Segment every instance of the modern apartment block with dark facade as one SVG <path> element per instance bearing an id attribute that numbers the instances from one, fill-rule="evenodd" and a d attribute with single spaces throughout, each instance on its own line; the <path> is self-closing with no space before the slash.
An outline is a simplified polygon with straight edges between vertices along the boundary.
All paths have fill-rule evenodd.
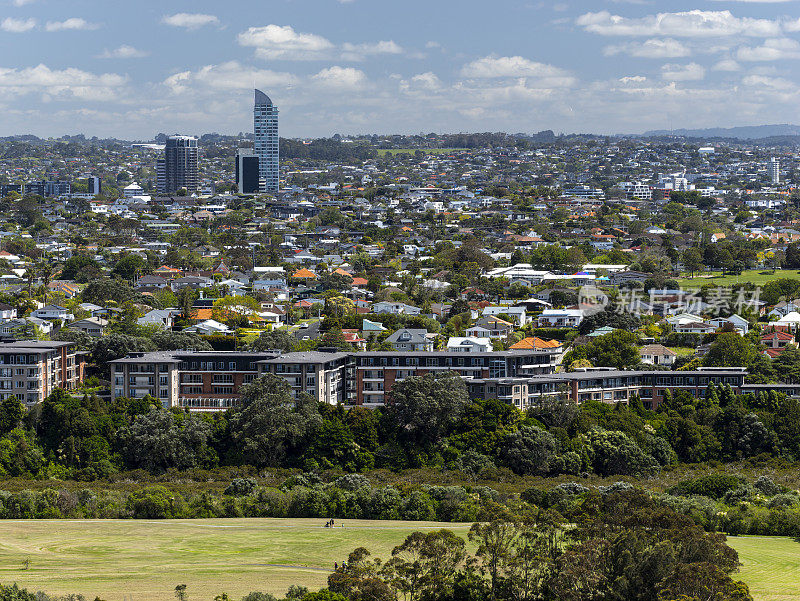
<path id="1" fill-rule="evenodd" d="M 167 137 L 163 157 L 158 160 L 156 168 L 157 182 L 157 190 L 159 194 L 173 194 L 184 187 L 190 195 L 199 190 L 198 150 L 198 142 L 197 137 L 174 135 Z"/>
<path id="2" fill-rule="evenodd" d="M 75 344 L 67 342 L 23 340 L 11 342 L 0 343 L 0 399 L 15 396 L 28 406 L 41 402 L 57 388 L 73 391 L 85 379 L 85 357 L 83 353 L 75 350 Z"/>

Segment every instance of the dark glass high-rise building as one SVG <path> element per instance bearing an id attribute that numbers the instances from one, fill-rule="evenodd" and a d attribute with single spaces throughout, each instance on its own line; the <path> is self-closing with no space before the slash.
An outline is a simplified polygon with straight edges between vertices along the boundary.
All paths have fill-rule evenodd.
<path id="1" fill-rule="evenodd" d="M 260 191 L 259 159 L 252 148 L 238 148 L 235 160 L 235 179 L 237 186 L 238 193 L 243 194 L 254 194 Z"/>
<path id="2" fill-rule="evenodd" d="M 259 161 L 259 183 L 261 191 L 273 193 L 279 191 L 279 144 L 278 121 L 278 110 L 269 97 L 257 88 L 255 92 L 254 115 L 254 149 Z"/>
<path id="3" fill-rule="evenodd" d="M 198 159 L 198 141 L 196 137 L 175 135 L 167 137 L 163 157 L 157 162 L 157 191 L 161 194 L 173 194 L 182 188 L 186 189 L 189 194 L 197 192 L 199 188 Z"/>

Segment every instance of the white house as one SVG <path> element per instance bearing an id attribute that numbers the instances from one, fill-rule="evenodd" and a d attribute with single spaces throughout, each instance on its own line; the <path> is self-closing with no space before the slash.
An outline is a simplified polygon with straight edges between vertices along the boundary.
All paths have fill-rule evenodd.
<path id="1" fill-rule="evenodd" d="M 481 352 L 491 352 L 493 349 L 492 341 L 488 338 L 464 337 L 449 337 L 447 344 L 447 351 L 450 352 L 476 353 Z"/>
<path id="2" fill-rule="evenodd" d="M 578 309 L 546 309 L 539 315 L 537 323 L 539 327 L 564 327 L 577 328 L 583 320 L 584 316 L 582 310 Z"/>
<path id="3" fill-rule="evenodd" d="M 58 319 L 62 321 L 70 321 L 75 318 L 71 315 L 66 308 L 56 305 L 47 305 L 32 312 L 31 316 L 44 320 L 54 320 Z"/>
<path id="4" fill-rule="evenodd" d="M 421 309 L 404 303 L 398 302 L 383 301 L 372 304 L 372 311 L 377 314 L 383 313 L 387 313 L 411 315 L 418 315 L 421 313 Z"/>
<path id="5" fill-rule="evenodd" d="M 742 335 L 748 334 L 750 325 L 748 321 L 738 315 L 734 314 L 729 317 L 720 317 L 709 320 L 709 323 L 715 326 L 719 329 L 723 328 L 727 324 L 733 325 L 734 330 Z"/>

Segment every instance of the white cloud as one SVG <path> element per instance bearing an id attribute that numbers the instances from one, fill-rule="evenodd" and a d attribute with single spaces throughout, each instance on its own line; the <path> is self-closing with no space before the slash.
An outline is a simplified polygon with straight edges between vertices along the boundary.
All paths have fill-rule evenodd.
<path id="1" fill-rule="evenodd" d="M 51 69 L 42 63 L 35 67 L 22 69 L 8 68 L 0 68 L 0 93 L 20 94 L 41 93 L 46 100 L 60 100 L 77 99 L 93 101 L 106 101 L 116 99 L 119 91 L 128 81 L 126 76 L 113 73 L 95 74 L 75 68 L 59 69 Z"/>
<path id="2" fill-rule="evenodd" d="M 137 49 L 135 47 L 128 45 L 122 45 L 117 48 L 112 50 L 105 49 L 97 58 L 108 59 L 121 59 L 142 58 L 148 56 L 148 52 Z"/>
<path id="3" fill-rule="evenodd" d="M 673 82 L 680 81 L 693 81 L 702 80 L 705 76 L 705 68 L 697 63 L 690 63 L 685 65 L 669 64 L 662 65 L 661 71 L 662 79 Z"/>
<path id="4" fill-rule="evenodd" d="M 359 44 L 345 43 L 342 46 L 342 60 L 350 60 L 359 61 L 370 55 L 390 54 L 397 55 L 403 53 L 403 48 L 390 39 L 389 41 L 381 41 L 374 43 L 363 43 Z"/>
<path id="5" fill-rule="evenodd" d="M 207 65 L 195 71 L 186 71 L 177 73 L 167 78 L 163 83 L 174 93 L 184 93 L 198 87 L 216 90 L 232 89 L 239 90 L 251 89 L 255 87 L 272 88 L 278 87 L 285 88 L 297 83 L 297 77 L 289 73 L 276 72 L 271 70 L 257 69 L 246 67 L 235 61 L 231 61 L 217 65 Z"/>
<path id="6" fill-rule="evenodd" d="M 742 83 L 747 86 L 761 88 L 769 90 L 785 92 L 793 92 L 797 91 L 798 87 L 796 84 L 786 79 L 770 77 L 762 75 L 748 75 L 742 79 Z"/>
<path id="7" fill-rule="evenodd" d="M 36 25 L 36 20 L 32 18 L 24 19 L 18 19 L 7 17 L 0 23 L 0 29 L 10 33 L 22 33 L 32 30 Z"/>
<path id="8" fill-rule="evenodd" d="M 349 67 L 334 66 L 324 69 L 312 76 L 312 80 L 326 87 L 341 89 L 356 89 L 362 87 L 366 80 L 366 76 L 363 71 Z"/>
<path id="9" fill-rule="evenodd" d="M 465 77 L 484 78 L 521 77 L 568 77 L 567 72 L 557 67 L 542 63 L 531 61 L 520 56 L 504 57 L 487 56 L 476 60 L 463 66 L 460 73 Z"/>
<path id="10" fill-rule="evenodd" d="M 671 38 L 657 39 L 659 38 L 652 38 L 641 43 L 635 42 L 612 46 L 607 46 L 604 50 L 604 55 L 611 56 L 618 54 L 627 54 L 634 57 L 643 58 L 678 58 L 690 56 L 691 52 L 689 48 L 679 41 Z"/>
<path id="11" fill-rule="evenodd" d="M 51 32 L 69 30 L 96 30 L 100 25 L 88 22 L 82 18 L 72 17 L 74 18 L 69 18 L 63 21 L 48 21 L 45 27 L 46 31 Z"/>
<path id="12" fill-rule="evenodd" d="M 738 35 L 760 37 L 778 36 L 781 32 L 782 24 L 776 20 L 735 17 L 730 11 L 714 11 L 692 10 L 683 12 L 667 13 L 660 13 L 639 18 L 630 18 L 612 14 L 607 11 L 593 12 L 582 15 L 576 19 L 576 24 L 591 33 L 608 36 L 642 36 L 709 37 L 734 36 Z"/>
<path id="13" fill-rule="evenodd" d="M 647 81 L 647 78 L 644 76 L 626 76 L 619 79 L 619 83 L 620 82 L 624 84 L 633 83 L 641 83 Z"/>
<path id="14" fill-rule="evenodd" d="M 266 59 L 309 60 L 323 58 L 329 55 L 334 46 L 329 40 L 316 34 L 297 32 L 290 26 L 282 26 L 272 24 L 262 27 L 252 27 L 238 35 L 237 39 L 239 44 L 243 46 L 256 47 L 256 57 Z"/>
<path id="15" fill-rule="evenodd" d="M 739 60 L 744 61 L 770 61 L 786 59 L 795 59 L 800 58 L 800 43 L 794 40 L 787 38 L 779 38 L 775 39 L 767 39 L 761 46 L 755 47 L 743 47 L 739 48 L 736 55 Z"/>
<path id="16" fill-rule="evenodd" d="M 21 7 L 31 3 L 35 1 L 33 0 L 13 0 L 13 2 L 14 6 Z"/>
<path id="17" fill-rule="evenodd" d="M 712 66 L 712 70 L 719 71 L 728 72 L 732 72 L 739 71 L 741 67 L 735 60 L 731 59 L 722 59 Z"/>
<path id="18" fill-rule="evenodd" d="M 213 15 L 198 13 L 177 13 L 172 15 L 166 15 L 162 17 L 162 23 L 170 26 L 186 28 L 190 30 L 194 30 L 211 25 L 219 25 L 219 19 Z"/>
<path id="19" fill-rule="evenodd" d="M 401 91 L 408 94 L 428 94 L 438 92 L 444 88 L 444 84 L 436 74 L 432 72 L 426 72 L 412 76 L 409 80 L 401 79 L 399 86 Z"/>

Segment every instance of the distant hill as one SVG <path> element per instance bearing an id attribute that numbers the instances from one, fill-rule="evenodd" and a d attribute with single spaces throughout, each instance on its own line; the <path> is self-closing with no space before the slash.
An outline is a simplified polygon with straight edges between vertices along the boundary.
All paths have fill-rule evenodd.
<path id="1" fill-rule="evenodd" d="M 646 137 L 655 136 L 672 136 L 698 138 L 724 138 L 746 140 L 787 136 L 800 136 L 800 125 L 779 124 L 777 125 L 747 126 L 727 128 L 687 129 L 665 130 L 652 130 L 641 134 Z"/>

